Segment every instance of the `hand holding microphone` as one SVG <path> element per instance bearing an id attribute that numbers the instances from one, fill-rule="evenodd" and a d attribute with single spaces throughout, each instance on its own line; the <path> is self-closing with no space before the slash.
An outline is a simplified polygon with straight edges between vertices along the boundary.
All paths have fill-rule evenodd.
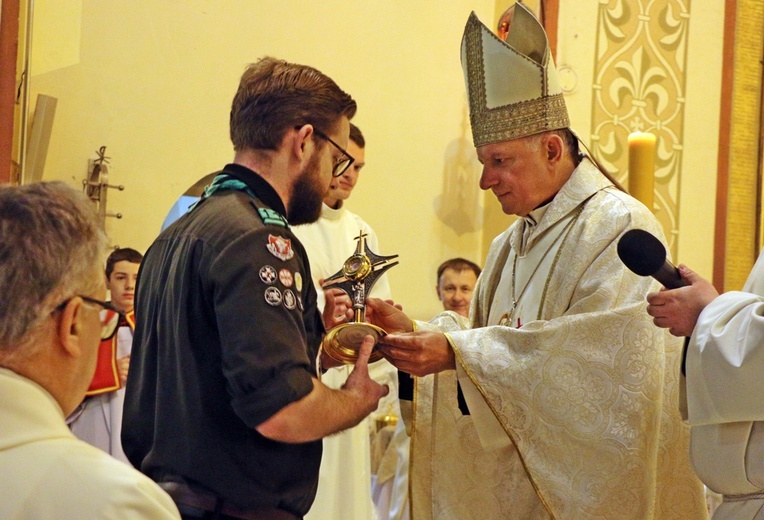
<path id="1" fill-rule="evenodd" d="M 666 250 L 660 240 L 648 232 L 640 229 L 633 229 L 625 233 L 621 238 L 617 246 L 617 251 L 621 260 L 631 271 L 641 276 L 652 276 L 668 289 L 674 289 L 688 285 L 679 272 L 666 258 Z"/>
<path id="2" fill-rule="evenodd" d="M 666 289 L 648 294 L 647 299 L 647 311 L 656 326 L 669 329 L 671 335 L 688 337 L 692 334 L 700 312 L 719 294 L 712 284 L 684 265 L 680 265 L 678 269 L 666 260 L 665 248 L 657 238 L 644 230 L 631 230 L 623 235 L 618 244 L 618 254 L 625 265 L 636 274 L 643 276 L 651 276 L 658 280 Z"/>

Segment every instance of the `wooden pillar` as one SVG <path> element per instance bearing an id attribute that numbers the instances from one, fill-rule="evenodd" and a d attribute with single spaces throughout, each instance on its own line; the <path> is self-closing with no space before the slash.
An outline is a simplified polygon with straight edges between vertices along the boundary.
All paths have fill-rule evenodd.
<path id="1" fill-rule="evenodd" d="M 764 8 L 759 0 L 726 0 L 723 51 L 723 76 L 721 102 L 716 211 L 713 283 L 719 291 L 741 290 L 758 254 L 757 224 L 760 217 L 757 213 L 761 153 L 760 149 L 761 115 L 759 109 L 762 87 L 762 51 L 764 39 L 761 29 L 764 18 Z"/>
<path id="2" fill-rule="evenodd" d="M 18 47 L 20 0 L 2 0 L 2 6 L 0 14 L 0 183 L 9 183 L 15 176 L 12 162 L 16 85 L 16 66 L 18 54 Z"/>

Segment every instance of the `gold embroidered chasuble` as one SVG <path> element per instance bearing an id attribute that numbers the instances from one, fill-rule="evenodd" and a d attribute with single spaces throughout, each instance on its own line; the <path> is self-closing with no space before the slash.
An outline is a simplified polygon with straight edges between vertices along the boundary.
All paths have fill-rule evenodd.
<path id="1" fill-rule="evenodd" d="M 707 518 L 702 488 L 688 461 L 688 428 L 681 420 L 678 408 L 678 379 L 681 342 L 654 326 L 645 311 L 645 294 L 659 287 L 656 281 L 632 274 L 617 257 L 617 239 L 629 229 L 640 228 L 662 237 L 658 222 L 644 206 L 613 187 L 586 158 L 523 240 L 524 223 L 520 219 L 494 241 L 474 294 L 470 316 L 471 329 L 461 330 L 453 313 L 443 313 L 429 323 L 416 322 L 420 329 L 447 331 L 457 358 L 457 369 L 417 379 L 411 457 L 411 484 L 413 520 L 446 519 L 668 519 Z M 550 251 L 530 280 L 528 291 L 541 292 L 534 300 L 526 293 L 518 304 L 522 327 L 517 329 L 517 317 L 505 319 L 506 325 L 498 325 L 491 308 L 499 288 L 509 287 L 501 281 L 507 261 L 512 263 L 516 249 L 526 245 L 517 263 L 541 257 L 529 254 L 537 244 L 545 244 Z M 457 404 L 457 380 L 469 406 L 469 415 L 464 415 Z M 506 305 L 513 300 L 503 295 L 495 300 Z M 560 235 L 560 240 L 550 248 L 548 238 Z M 516 280 L 515 291 L 520 292 L 526 280 Z"/>

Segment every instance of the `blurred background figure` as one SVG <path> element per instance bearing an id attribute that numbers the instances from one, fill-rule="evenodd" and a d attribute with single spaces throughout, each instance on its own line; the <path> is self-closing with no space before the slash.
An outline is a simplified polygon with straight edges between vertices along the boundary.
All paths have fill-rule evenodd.
<path id="1" fill-rule="evenodd" d="M 105 272 L 107 288 L 111 296 L 111 304 L 114 309 L 105 309 L 101 312 L 102 336 L 96 369 L 85 399 L 67 420 L 73 433 L 79 438 L 103 450 L 122 461 L 129 463 L 122 449 L 121 442 L 121 432 L 125 386 L 127 380 L 132 343 L 135 326 L 134 295 L 139 267 L 143 257 L 138 251 L 130 248 L 120 248 L 112 252 L 107 259 Z"/>
<path id="2" fill-rule="evenodd" d="M 442 263 L 437 270 L 437 280 L 436 291 L 444 309 L 453 311 L 465 317 L 469 317 L 469 309 L 473 291 L 481 270 L 477 264 L 462 258 L 453 258 Z"/>
<path id="3" fill-rule="evenodd" d="M 413 380 L 409 374 L 399 371 L 399 405 L 403 420 L 398 421 L 390 443 L 396 450 L 396 461 L 395 473 L 391 484 L 389 504 L 386 520 L 408 520 L 410 516 L 410 505 L 408 493 L 408 478 L 410 443 L 410 429 L 412 420 Z M 453 258 L 443 262 L 437 269 L 437 278 L 436 291 L 445 311 L 452 310 L 466 319 L 469 315 L 469 310 L 474 288 L 481 271 L 479 265 L 463 258 Z"/>

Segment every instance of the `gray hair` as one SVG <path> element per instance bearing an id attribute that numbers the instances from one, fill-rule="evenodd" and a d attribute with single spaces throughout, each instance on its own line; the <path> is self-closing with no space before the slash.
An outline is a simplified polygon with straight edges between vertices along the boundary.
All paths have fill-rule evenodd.
<path id="1" fill-rule="evenodd" d="M 102 263 L 108 241 L 92 205 L 83 194 L 60 182 L 47 182 L 20 186 L 0 185 L 0 357 L 31 355 L 36 348 L 34 339 L 39 328 L 59 305 L 77 294 L 89 294 L 97 290 L 103 278 Z"/>
<path id="2" fill-rule="evenodd" d="M 529 151 L 539 151 L 543 138 L 548 135 L 556 135 L 560 137 L 563 142 L 565 150 L 574 162 L 574 165 L 578 165 L 581 159 L 577 136 L 568 128 L 559 129 L 535 134 L 521 138 Z"/>

